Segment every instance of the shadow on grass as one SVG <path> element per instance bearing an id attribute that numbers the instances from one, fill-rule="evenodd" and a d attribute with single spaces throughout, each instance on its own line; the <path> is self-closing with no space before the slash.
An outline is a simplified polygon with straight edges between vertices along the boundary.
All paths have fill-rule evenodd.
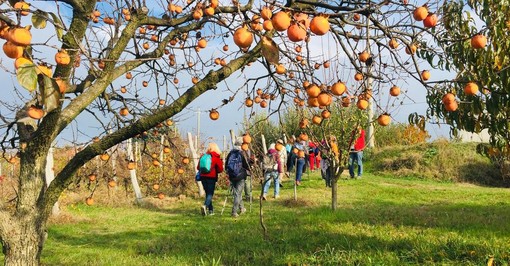
<path id="1" fill-rule="evenodd" d="M 473 163 L 465 164 L 458 168 L 459 174 L 461 181 L 479 185 L 489 187 L 502 187 L 506 188 L 510 187 L 510 180 L 505 180 L 502 176 L 500 172 L 495 165 L 487 163 L 475 162 L 471 162 Z"/>
<path id="2" fill-rule="evenodd" d="M 275 206 L 264 211 L 270 237 L 269 241 L 263 241 L 258 218 L 258 202 L 254 202 L 254 211 L 236 220 L 227 216 L 202 217 L 197 213 L 191 213 L 189 206 L 170 210 L 150 210 L 164 214 L 145 229 L 136 228 L 132 230 L 110 233 L 106 224 L 99 229 L 92 229 L 82 234 L 71 235 L 67 232 L 55 229 L 50 231 L 50 240 L 71 248 L 81 248 L 85 245 L 99 249 L 114 249 L 136 257 L 174 257 L 185 258 L 189 265 L 196 265 L 202 258 L 215 259 L 221 257 L 222 265 L 294 265 L 298 264 L 327 265 L 367 265 L 383 259 L 387 263 L 405 263 L 418 264 L 429 263 L 478 264 L 486 263 L 486 254 L 501 255 L 510 249 L 510 244 L 496 247 L 489 236 L 509 238 L 510 232 L 508 205 L 477 206 L 452 204 L 416 205 L 403 205 L 381 200 L 374 200 L 370 202 L 354 202 L 352 207 L 343 207 L 334 212 L 325 206 L 316 207 L 296 206 L 288 207 L 284 200 L 270 202 Z"/>

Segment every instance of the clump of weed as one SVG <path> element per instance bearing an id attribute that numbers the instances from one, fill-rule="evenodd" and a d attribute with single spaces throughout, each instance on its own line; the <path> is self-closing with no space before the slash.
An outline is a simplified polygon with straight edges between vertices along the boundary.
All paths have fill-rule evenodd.
<path id="1" fill-rule="evenodd" d="M 293 207 L 311 207 L 317 205 L 313 201 L 305 199 L 297 198 L 299 199 L 295 200 L 292 198 L 288 199 L 285 199 L 282 201 L 282 205 L 286 207 L 292 208 Z"/>

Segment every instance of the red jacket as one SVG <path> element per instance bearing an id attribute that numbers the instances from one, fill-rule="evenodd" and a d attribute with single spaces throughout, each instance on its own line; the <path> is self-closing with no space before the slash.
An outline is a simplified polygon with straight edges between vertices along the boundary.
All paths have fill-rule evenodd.
<path id="1" fill-rule="evenodd" d="M 211 155 L 212 159 L 211 167 L 211 171 L 208 173 L 201 173 L 200 176 L 205 178 L 216 179 L 218 178 L 218 174 L 222 172 L 223 172 L 223 162 L 221 158 L 220 159 L 220 155 L 215 152 L 206 152 Z M 197 166 L 197 170 L 201 169 L 200 168 L 200 160 Z"/>
<path id="2" fill-rule="evenodd" d="M 363 130 L 361 130 L 360 135 L 356 140 L 354 145 L 354 149 L 357 151 L 362 151 L 365 147 L 365 131 Z"/>

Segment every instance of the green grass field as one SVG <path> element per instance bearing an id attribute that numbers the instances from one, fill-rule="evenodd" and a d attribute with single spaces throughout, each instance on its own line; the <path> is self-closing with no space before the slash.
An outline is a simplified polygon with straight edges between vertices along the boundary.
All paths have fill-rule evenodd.
<path id="1" fill-rule="evenodd" d="M 264 241 L 259 218 L 259 202 L 255 200 L 250 211 L 236 220 L 230 217 L 231 198 L 227 203 L 224 213 L 219 215 L 227 190 L 219 188 L 214 200 L 216 216 L 203 217 L 198 213 L 202 200 L 189 198 L 175 202 L 163 200 L 163 207 L 155 208 L 88 206 L 81 204 L 66 206 L 62 216 L 50 224 L 49 237 L 42 255 L 42 263 L 46 265 L 411 265 L 485 265 L 491 256 L 498 265 L 510 264 L 510 193 L 507 189 L 482 187 L 475 185 L 406 179 L 385 178 L 366 175 L 360 180 L 339 180 L 339 205 L 336 213 L 330 209 L 331 191 L 325 187 L 318 173 L 303 176 L 305 181 L 298 189 L 298 201 L 294 200 L 291 180 L 285 182 L 279 199 L 264 201 L 264 222 L 268 229 L 269 239 Z"/>

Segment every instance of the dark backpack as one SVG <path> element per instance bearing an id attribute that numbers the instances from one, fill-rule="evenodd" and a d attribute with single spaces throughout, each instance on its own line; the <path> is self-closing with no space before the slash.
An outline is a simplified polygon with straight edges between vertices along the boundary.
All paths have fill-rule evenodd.
<path id="1" fill-rule="evenodd" d="M 263 169 L 266 171 L 273 171 L 277 170 L 277 163 L 276 159 L 274 155 L 270 153 L 266 153 L 264 156 L 262 163 L 263 163 Z"/>
<path id="2" fill-rule="evenodd" d="M 200 158 L 199 163 L 199 172 L 203 174 L 209 173 L 211 170 L 212 160 L 212 156 L 209 154 L 205 154 Z"/>
<path id="3" fill-rule="evenodd" d="M 232 150 L 229 155 L 228 160 L 226 164 L 226 169 L 228 176 L 232 179 L 236 179 L 241 177 L 243 167 L 242 164 L 243 157 L 242 156 L 241 151 L 237 150 Z"/>

